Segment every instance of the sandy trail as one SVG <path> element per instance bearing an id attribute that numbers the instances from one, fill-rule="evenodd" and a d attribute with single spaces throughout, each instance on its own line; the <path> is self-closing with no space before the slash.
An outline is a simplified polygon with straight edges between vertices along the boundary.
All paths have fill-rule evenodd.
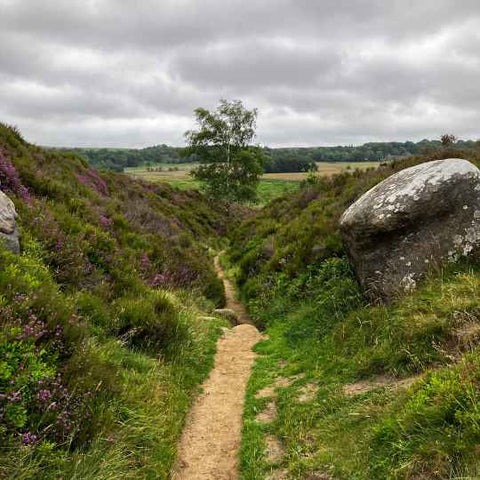
<path id="1" fill-rule="evenodd" d="M 215 268 L 218 276 L 223 282 L 225 290 L 226 302 L 226 308 L 230 309 L 236 312 L 239 320 L 239 324 L 253 324 L 246 311 L 244 306 L 240 301 L 236 299 L 235 293 L 235 289 L 231 283 L 226 277 L 220 264 L 218 255 L 214 259 Z"/>
<path id="2" fill-rule="evenodd" d="M 246 385 L 255 357 L 252 347 L 263 337 L 252 324 L 242 304 L 236 300 L 233 287 L 225 277 L 216 257 L 215 264 L 218 275 L 224 282 L 227 300 L 226 307 L 235 311 L 241 324 L 225 332 L 218 342 L 214 367 L 209 377 L 202 386 L 203 392 L 196 400 L 187 418 L 186 426 L 183 432 L 179 448 L 178 460 L 173 475 L 174 480 L 238 480 L 238 453 L 241 442 L 242 417 Z"/>

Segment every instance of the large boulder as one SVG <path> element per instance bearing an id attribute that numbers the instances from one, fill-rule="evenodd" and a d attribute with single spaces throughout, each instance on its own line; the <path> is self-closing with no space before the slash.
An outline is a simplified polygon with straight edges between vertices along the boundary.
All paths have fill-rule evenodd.
<path id="1" fill-rule="evenodd" d="M 0 192 L 0 241 L 2 241 L 7 248 L 17 254 L 19 253 L 19 243 L 17 221 L 16 223 L 17 214 L 15 207 L 10 198 L 1 191 Z"/>
<path id="2" fill-rule="evenodd" d="M 467 160 L 455 158 L 424 163 L 398 172 L 372 188 L 346 210 L 340 221 L 341 232 L 349 255 L 354 265 L 358 279 L 370 298 L 376 300 L 390 300 L 403 292 L 412 290 L 429 269 L 446 261 L 457 261 L 460 257 L 478 253 L 480 242 L 480 170 Z"/>

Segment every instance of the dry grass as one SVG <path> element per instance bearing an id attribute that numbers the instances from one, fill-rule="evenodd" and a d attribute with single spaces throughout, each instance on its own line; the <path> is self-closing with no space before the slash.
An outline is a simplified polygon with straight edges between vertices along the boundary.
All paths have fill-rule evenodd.
<path id="1" fill-rule="evenodd" d="M 370 168 L 377 168 L 380 162 L 317 162 L 317 169 L 316 175 L 323 176 L 329 176 L 340 173 L 346 170 L 352 170 L 359 169 L 364 170 Z M 264 174 L 262 178 L 267 179 L 271 179 L 287 181 L 301 181 L 307 178 L 309 174 L 308 172 L 290 172 L 288 173 L 270 173 Z"/>

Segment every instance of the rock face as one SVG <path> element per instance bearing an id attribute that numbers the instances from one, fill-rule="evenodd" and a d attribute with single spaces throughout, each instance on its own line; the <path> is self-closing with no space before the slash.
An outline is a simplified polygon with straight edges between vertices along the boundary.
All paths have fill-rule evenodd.
<path id="1" fill-rule="evenodd" d="M 429 269 L 446 261 L 455 261 L 464 256 L 478 254 L 480 243 L 480 170 L 468 161 L 461 159 L 448 159 L 424 163 L 398 172 L 371 189 L 345 211 L 340 221 L 341 232 L 350 257 L 355 267 L 357 277 L 369 297 L 375 300 L 390 300 L 403 292 L 414 289 L 418 281 Z"/>
<path id="2" fill-rule="evenodd" d="M 6 246 L 9 249 L 15 253 L 19 254 L 19 248 L 18 229 L 16 220 L 17 214 L 13 202 L 0 190 L 0 239 Z"/>

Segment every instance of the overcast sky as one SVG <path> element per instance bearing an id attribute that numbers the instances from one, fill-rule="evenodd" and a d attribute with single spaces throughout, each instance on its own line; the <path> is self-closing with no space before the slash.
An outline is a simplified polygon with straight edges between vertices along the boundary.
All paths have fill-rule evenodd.
<path id="1" fill-rule="evenodd" d="M 358 144 L 363 142 L 434 138 L 447 131 L 463 138 L 480 139 L 480 0 L 0 0 L 0 121 L 18 125 L 28 140 L 41 145 L 138 147 L 161 143 L 183 145 L 183 132 L 192 126 L 192 110 L 198 106 L 213 108 L 220 97 L 242 100 L 247 106 L 259 108 L 257 142 L 274 146 Z"/>

